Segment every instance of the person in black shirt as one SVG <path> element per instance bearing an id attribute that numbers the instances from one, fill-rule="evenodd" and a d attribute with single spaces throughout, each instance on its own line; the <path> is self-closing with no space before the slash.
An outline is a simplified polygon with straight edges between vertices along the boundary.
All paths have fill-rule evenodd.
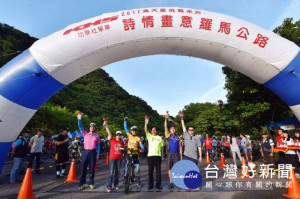
<path id="1" fill-rule="evenodd" d="M 65 162 L 69 161 L 68 149 L 69 145 L 69 139 L 68 134 L 69 130 L 68 128 L 64 128 L 62 132 L 57 138 L 56 145 L 55 164 L 65 163 Z M 62 166 L 58 165 L 57 167 L 56 165 L 56 177 L 58 178 L 62 177 L 66 177 L 65 172 L 67 164 L 63 164 Z"/>

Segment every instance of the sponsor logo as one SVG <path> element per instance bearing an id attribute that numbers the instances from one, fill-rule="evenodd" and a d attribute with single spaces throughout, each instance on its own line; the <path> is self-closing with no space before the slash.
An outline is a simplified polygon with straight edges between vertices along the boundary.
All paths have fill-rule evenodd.
<path id="1" fill-rule="evenodd" d="M 108 17 L 103 19 L 95 20 L 97 21 L 87 23 L 83 25 L 78 26 L 74 28 L 66 30 L 63 35 L 66 35 L 72 32 L 73 31 L 77 31 L 82 30 L 88 28 L 92 26 L 95 26 L 109 22 L 111 22 L 117 20 L 119 16 L 118 15 L 116 16 Z"/>
<path id="2" fill-rule="evenodd" d="M 197 165 L 191 161 L 187 160 L 180 160 L 182 161 L 178 161 L 172 168 L 171 173 L 171 177 L 174 184 L 178 187 L 184 189 L 195 189 L 200 187 L 202 183 L 202 177 L 200 173 L 200 171 Z"/>

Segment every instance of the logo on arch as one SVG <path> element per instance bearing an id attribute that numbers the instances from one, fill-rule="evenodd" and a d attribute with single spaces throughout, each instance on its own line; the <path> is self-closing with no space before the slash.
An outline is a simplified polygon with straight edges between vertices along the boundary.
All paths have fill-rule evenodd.
<path id="1" fill-rule="evenodd" d="M 171 177 L 174 184 L 178 187 L 184 189 L 195 189 L 201 186 L 202 182 L 202 177 L 200 173 L 200 171 L 197 165 L 191 161 L 189 160 L 180 160 L 182 161 L 178 161 L 172 168 L 171 173 Z"/>

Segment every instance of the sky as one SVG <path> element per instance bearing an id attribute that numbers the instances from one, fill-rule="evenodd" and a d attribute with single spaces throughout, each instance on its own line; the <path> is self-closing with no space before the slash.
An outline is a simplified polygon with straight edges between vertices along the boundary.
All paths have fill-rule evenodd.
<path id="1" fill-rule="evenodd" d="M 239 18 L 262 27 L 268 30 L 272 30 L 277 26 L 281 25 L 282 21 L 287 17 L 293 17 L 295 21 L 300 19 L 300 0 L 191 0 L 89 0 L 87 1 L 81 0 L 0 0 L 1 4 L 0 9 L 0 22 L 10 25 L 37 38 L 42 38 L 62 29 L 71 24 L 109 12 L 113 12 L 138 8 L 155 7 L 177 7 L 190 8 L 210 11 L 225 14 Z M 160 55 L 155 55 L 129 59 L 108 65 L 102 68 L 111 76 L 115 79 L 117 83 L 130 93 L 143 99 L 155 110 L 164 115 L 167 110 L 174 116 L 187 105 L 191 103 L 204 102 L 210 102 L 214 103 L 220 100 L 226 101 L 226 90 L 224 89 L 225 77 L 221 70 L 223 65 L 202 59 L 182 56 Z"/>

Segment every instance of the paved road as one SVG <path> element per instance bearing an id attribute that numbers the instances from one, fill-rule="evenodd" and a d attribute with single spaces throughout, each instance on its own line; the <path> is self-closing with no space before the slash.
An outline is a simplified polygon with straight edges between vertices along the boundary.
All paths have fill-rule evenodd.
<path id="1" fill-rule="evenodd" d="M 110 193 L 106 193 L 106 185 L 108 166 L 104 165 L 104 159 L 101 159 L 98 163 L 99 170 L 96 171 L 95 182 L 96 189 L 92 190 L 88 189 L 81 191 L 77 190 L 78 184 L 76 183 L 70 183 L 64 184 L 64 179 L 55 179 L 55 168 L 42 170 L 42 175 L 33 174 L 33 191 L 35 196 L 41 198 L 72 198 L 76 199 L 91 198 L 163 198 L 228 198 L 241 199 L 254 198 L 283 198 L 282 194 L 287 192 L 287 188 L 275 188 L 275 182 L 281 182 L 283 186 L 288 180 L 278 180 L 277 177 L 273 179 L 262 179 L 257 176 L 253 179 L 248 180 L 239 178 L 235 180 L 230 180 L 226 178 L 223 178 L 224 172 L 219 170 L 219 179 L 205 179 L 205 168 L 208 164 L 200 163 L 200 172 L 204 179 L 200 191 L 191 191 L 174 189 L 171 193 L 168 189 L 168 179 L 165 159 L 162 164 L 162 184 L 163 188 L 162 192 L 147 192 L 147 181 L 148 177 L 147 168 L 147 163 L 146 159 L 141 159 L 141 179 L 143 183 L 143 188 L 138 188 L 131 184 L 130 193 L 131 194 L 125 195 L 123 189 Z M 9 178 L 6 174 L 8 174 L 11 168 L 12 164 L 6 164 L 0 177 L 0 198 L 17 198 L 17 197 L 21 184 L 8 184 Z M 44 161 L 43 166 L 49 166 L 54 162 L 51 158 Z M 273 186 L 272 189 L 265 186 L 266 182 L 271 182 Z M 262 188 L 256 188 L 256 183 L 260 181 L 262 182 Z M 80 171 L 80 165 L 76 165 L 78 178 L 79 177 Z M 252 186 L 251 189 L 245 186 L 247 182 L 251 182 Z M 212 187 L 207 187 L 208 181 L 211 181 Z M 219 161 L 210 164 L 219 166 Z M 229 182 L 232 182 L 232 187 L 228 188 Z M 123 180 L 122 176 L 120 178 L 120 184 Z M 232 160 L 226 160 L 229 164 Z M 123 173 L 123 167 L 122 165 L 121 173 Z"/>

